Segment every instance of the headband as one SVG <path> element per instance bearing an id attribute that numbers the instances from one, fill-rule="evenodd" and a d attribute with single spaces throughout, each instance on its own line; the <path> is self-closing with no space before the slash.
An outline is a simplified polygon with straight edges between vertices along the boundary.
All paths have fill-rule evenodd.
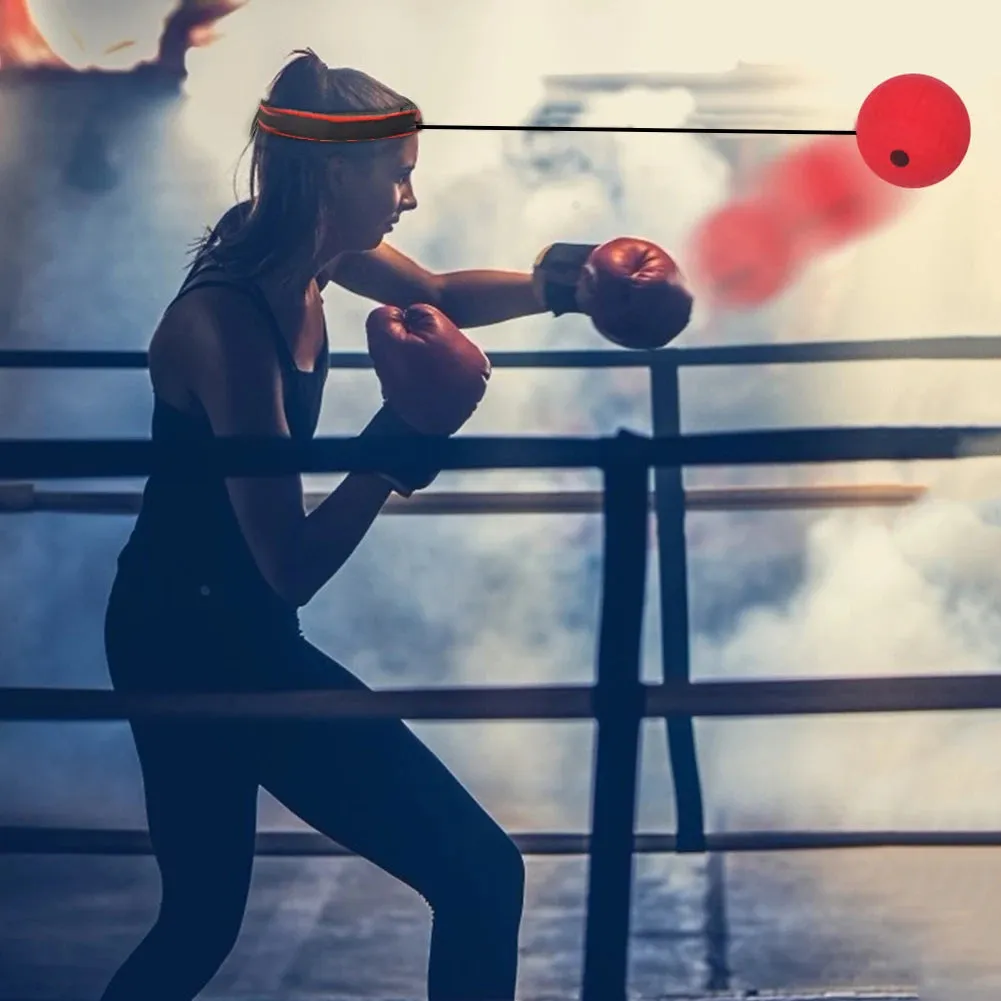
<path id="1" fill-rule="evenodd" d="M 405 137 L 414 134 L 423 127 L 421 113 L 417 108 L 387 113 L 369 114 L 364 113 L 324 114 L 272 107 L 262 102 L 255 119 L 256 126 L 269 134 L 287 138 L 318 142 L 356 142 Z"/>

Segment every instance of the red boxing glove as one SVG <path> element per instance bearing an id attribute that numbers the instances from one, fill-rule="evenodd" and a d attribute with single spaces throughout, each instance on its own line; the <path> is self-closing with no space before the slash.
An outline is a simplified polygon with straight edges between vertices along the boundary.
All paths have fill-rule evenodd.
<path id="1" fill-rule="evenodd" d="M 491 370 L 489 359 L 444 314 L 430 305 L 418 304 L 404 310 L 386 305 L 373 311 L 366 321 L 368 346 L 386 403 L 404 422 L 420 434 L 451 436 L 471 417 L 485 393 Z"/>
<path id="2" fill-rule="evenodd" d="M 544 302 L 556 317 L 570 311 L 589 315 L 597 331 L 614 343 L 628 348 L 651 349 L 662 347 L 679 335 L 689 324 L 693 305 L 693 297 L 677 265 L 667 252 L 651 242 L 637 238 L 621 237 L 600 245 L 555 244 L 543 251 L 536 263 L 533 274 Z"/>

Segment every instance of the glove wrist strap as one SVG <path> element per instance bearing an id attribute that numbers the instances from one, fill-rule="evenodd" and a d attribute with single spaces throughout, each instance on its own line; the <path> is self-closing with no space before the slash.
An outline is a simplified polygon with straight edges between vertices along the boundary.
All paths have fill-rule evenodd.
<path id="1" fill-rule="evenodd" d="M 540 253 L 533 266 L 533 283 L 539 296 L 548 310 L 556 317 L 569 313 L 584 313 L 577 303 L 576 290 L 581 272 L 588 258 L 598 245 L 587 244 L 554 243 Z"/>
<path id="2" fill-rule="evenodd" d="M 399 416 L 387 403 L 375 415 L 361 433 L 359 437 L 393 437 L 399 439 L 399 448 L 385 468 L 376 473 L 388 482 L 400 496 L 409 497 L 416 491 L 429 486 L 441 471 L 414 454 L 407 446 L 407 439 L 426 437 Z"/>

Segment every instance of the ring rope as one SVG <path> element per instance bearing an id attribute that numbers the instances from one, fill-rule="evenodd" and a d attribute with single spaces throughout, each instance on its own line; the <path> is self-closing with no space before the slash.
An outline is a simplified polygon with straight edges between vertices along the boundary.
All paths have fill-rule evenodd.
<path id="1" fill-rule="evenodd" d="M 423 689 L 283 691 L 228 693 L 128 694 L 107 690 L 14 687 L 0 688 L 0 721 L 113 721 L 134 718 L 287 719 L 390 718 L 412 720 L 563 720 L 595 718 L 595 690 L 593 685 L 473 687 Z M 988 710 L 1001 709 L 1001 674 L 932 675 L 763 681 L 693 682 L 674 681 L 642 685 L 639 710 L 646 719 L 674 715 L 721 718 Z"/>
<path id="2" fill-rule="evenodd" d="M 623 462 L 654 467 L 814 464 L 878 461 L 940 460 L 1001 455 L 1001 426 L 947 427 L 845 427 L 712 433 L 655 437 L 625 432 L 613 438 L 551 437 L 461 437 L 450 439 L 408 439 L 407 449 L 416 457 L 446 470 L 525 469 L 543 467 L 568 469 L 603 468 Z M 228 438 L 192 446 L 182 454 L 146 440 L 0 440 L 0 478 L 7 480 L 149 476 L 153 471 L 189 474 L 196 472 L 243 476 L 380 470 L 381 464 L 391 462 L 397 448 L 395 441 L 326 437 L 304 442 L 266 438 Z"/>
<path id="3" fill-rule="evenodd" d="M 693 512 L 816 510 L 851 508 L 896 508 L 919 502 L 928 492 L 925 486 L 900 484 L 865 484 L 810 487 L 711 488 L 686 490 L 686 510 Z M 385 504 L 384 513 L 392 515 L 566 514 L 596 514 L 602 511 L 602 494 L 598 491 L 451 492 L 431 491 L 405 498 L 394 496 Z M 33 483 L 0 483 L 0 513 L 50 512 L 108 514 L 138 514 L 143 496 L 140 491 L 68 491 L 46 490 Z M 306 510 L 312 510 L 326 499 L 327 492 L 307 491 L 304 495 Z M 649 506 L 654 509 L 656 497 L 651 493 Z"/>
<path id="4" fill-rule="evenodd" d="M 713 854 L 889 848 L 1001 847 L 1001 830 L 951 830 L 947 831 L 893 830 L 848 831 L 836 830 L 788 830 L 784 831 L 731 831 L 705 834 L 707 850 Z M 133 829 L 46 827 L 32 825 L 0 826 L 0 855 L 60 855 L 147 856 L 153 852 L 147 830 Z M 274 857 L 355 857 L 352 851 L 312 831 L 261 831 L 256 836 L 255 855 Z M 527 856 L 578 856 L 590 853 L 592 838 L 584 832 L 524 832 L 509 835 L 521 853 Z M 635 832 L 633 854 L 674 854 L 677 850 L 677 837 L 666 832 Z"/>
<path id="5" fill-rule="evenodd" d="M 648 368 L 654 365 L 686 367 L 717 367 L 904 360 L 1001 360 L 1001 336 L 987 336 L 945 336 L 924 338 L 775 343 L 689 347 L 671 346 L 652 351 L 590 350 L 505 351 L 486 353 L 493 368 Z M 9 349 L 0 349 L 0 369 L 145 369 L 148 364 L 148 352 L 104 349 Z M 369 355 L 359 352 L 332 352 L 329 365 L 334 369 L 371 369 L 374 365 Z"/>

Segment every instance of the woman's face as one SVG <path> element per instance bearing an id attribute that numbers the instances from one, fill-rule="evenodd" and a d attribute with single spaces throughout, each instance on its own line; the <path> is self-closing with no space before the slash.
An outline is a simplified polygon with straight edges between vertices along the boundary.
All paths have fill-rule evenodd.
<path id="1" fill-rule="evenodd" d="M 401 139 L 384 141 L 375 156 L 356 159 L 337 159 L 332 162 L 333 182 L 335 186 L 336 206 L 331 235 L 337 244 L 337 252 L 371 250 L 378 246 L 404 213 L 418 207 L 411 180 L 418 156 L 418 136 L 415 134 Z"/>

